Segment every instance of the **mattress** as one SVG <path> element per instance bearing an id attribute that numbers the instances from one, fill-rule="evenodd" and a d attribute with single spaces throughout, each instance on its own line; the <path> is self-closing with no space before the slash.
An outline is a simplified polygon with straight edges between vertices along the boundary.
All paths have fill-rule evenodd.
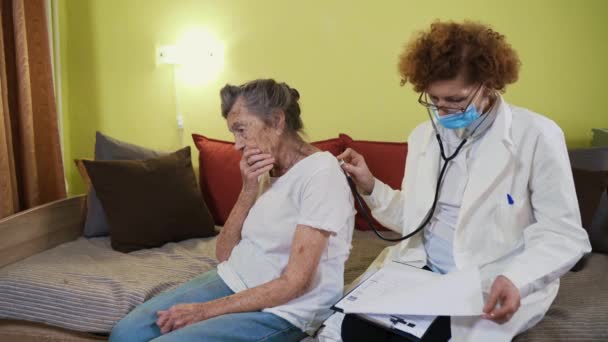
<path id="1" fill-rule="evenodd" d="M 38 322 L 75 331 L 99 333 L 109 333 L 116 322 L 138 305 L 162 292 L 175 287 L 215 267 L 217 263 L 214 257 L 215 242 L 214 238 L 188 240 L 177 243 L 170 243 L 158 248 L 142 250 L 126 254 L 111 250 L 109 238 L 95 238 L 91 239 L 79 238 L 0 269 L 0 318 Z"/>
<path id="2" fill-rule="evenodd" d="M 543 320 L 532 329 L 517 337 L 515 341 L 519 342 L 536 341 L 608 341 L 608 329 L 605 324 L 608 320 L 608 272 L 608 255 L 594 253 L 589 257 L 586 267 L 580 272 L 566 274 L 562 279 L 559 293 L 554 303 Z M 0 320 L 0 341 L 49 342 L 80 342 L 106 340 L 103 336 L 81 333 L 76 331 L 22 320 Z M 345 284 L 349 284 L 363 273 L 385 247 L 389 244 L 378 239 L 371 231 L 355 231 L 353 238 L 353 249 L 345 267 Z M 214 255 L 214 238 L 203 241 L 187 241 L 185 248 L 192 250 L 190 244 L 198 245 L 202 253 L 209 257 Z M 313 338 L 307 338 L 306 341 L 317 341 Z"/>

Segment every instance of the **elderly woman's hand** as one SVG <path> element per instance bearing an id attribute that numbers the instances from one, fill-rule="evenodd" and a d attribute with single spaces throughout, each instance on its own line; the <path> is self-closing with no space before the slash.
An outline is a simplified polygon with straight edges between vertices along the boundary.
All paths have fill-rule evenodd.
<path id="1" fill-rule="evenodd" d="M 253 196 L 257 195 L 258 189 L 258 177 L 266 172 L 270 171 L 273 167 L 275 160 L 269 153 L 262 153 L 262 151 L 256 148 L 245 148 L 240 163 L 240 168 L 243 180 L 243 192 Z"/>
<path id="2" fill-rule="evenodd" d="M 173 306 L 167 310 L 162 310 L 157 312 L 158 318 L 156 323 L 160 329 L 162 335 L 172 331 L 182 328 L 191 324 L 211 318 L 208 313 L 205 307 L 205 303 L 193 303 L 191 304 L 179 304 Z"/>
<path id="3" fill-rule="evenodd" d="M 363 156 L 350 148 L 348 148 L 336 158 L 345 162 L 342 167 L 352 178 L 357 186 L 363 191 L 365 195 L 370 195 L 373 190 L 375 179 L 368 167 Z"/>
<path id="4" fill-rule="evenodd" d="M 500 324 L 503 324 L 509 321 L 519 308 L 521 299 L 520 293 L 516 286 L 506 277 L 501 275 L 496 278 L 492 286 L 487 300 L 483 310 L 485 313 L 483 317 Z"/>

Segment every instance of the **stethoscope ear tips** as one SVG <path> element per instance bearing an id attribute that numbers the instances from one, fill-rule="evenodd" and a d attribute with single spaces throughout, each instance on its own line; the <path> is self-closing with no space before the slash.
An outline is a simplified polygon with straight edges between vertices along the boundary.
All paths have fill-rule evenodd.
<path id="1" fill-rule="evenodd" d="M 351 176 L 350 175 L 347 171 L 342 168 L 343 165 L 347 163 L 344 160 L 340 159 L 338 160 L 339 164 L 339 165 L 342 169 L 342 170 L 347 177 L 348 178 L 350 179 Z"/>

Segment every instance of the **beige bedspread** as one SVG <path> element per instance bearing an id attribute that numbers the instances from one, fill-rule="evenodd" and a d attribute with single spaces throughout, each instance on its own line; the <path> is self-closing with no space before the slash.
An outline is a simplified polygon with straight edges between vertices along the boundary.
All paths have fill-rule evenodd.
<path id="1" fill-rule="evenodd" d="M 217 265 L 214 255 L 215 239 L 194 239 L 164 245 L 160 248 L 142 250 L 126 254 L 112 250 L 109 244 L 109 238 L 99 238 L 89 239 L 81 238 L 56 247 L 0 269 L 0 318 L 29 321 L 43 323 L 76 331 L 102 333 L 108 333 L 116 322 L 141 303 L 166 290 L 179 285 L 213 268 Z"/>

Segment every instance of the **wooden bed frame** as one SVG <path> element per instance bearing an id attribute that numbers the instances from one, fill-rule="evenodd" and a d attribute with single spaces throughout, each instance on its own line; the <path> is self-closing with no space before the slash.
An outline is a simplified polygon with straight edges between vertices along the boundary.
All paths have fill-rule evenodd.
<path id="1" fill-rule="evenodd" d="M 0 220 L 0 267 L 7 265 L 58 245 L 75 239 L 82 235 L 84 223 L 84 215 L 85 195 L 81 195 L 56 201 L 28 210 L 19 213 Z"/>

